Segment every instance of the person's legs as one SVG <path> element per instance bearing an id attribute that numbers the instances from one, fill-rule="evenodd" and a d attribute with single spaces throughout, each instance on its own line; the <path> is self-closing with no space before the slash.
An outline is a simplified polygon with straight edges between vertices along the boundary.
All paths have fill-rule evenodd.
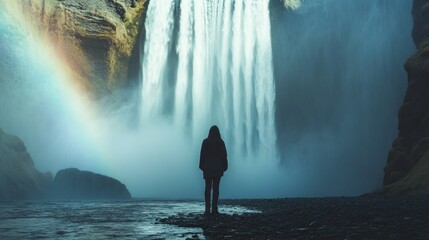
<path id="1" fill-rule="evenodd" d="M 211 193 L 212 183 L 213 179 L 209 178 L 205 178 L 205 214 L 209 214 L 210 212 L 210 203 Z"/>
<path id="2" fill-rule="evenodd" d="M 217 177 L 213 179 L 213 196 L 212 213 L 218 214 L 218 203 L 219 193 L 220 177 Z"/>

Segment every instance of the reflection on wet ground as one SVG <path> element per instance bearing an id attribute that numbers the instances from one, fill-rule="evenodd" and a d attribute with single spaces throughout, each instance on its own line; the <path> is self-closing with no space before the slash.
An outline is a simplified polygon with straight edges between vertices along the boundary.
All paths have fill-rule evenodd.
<path id="1" fill-rule="evenodd" d="M 24 239 L 47 238 L 63 239 L 68 238 L 103 239 L 115 238 L 122 239 L 174 239 L 195 238 L 204 239 L 202 228 L 186 228 L 165 224 L 161 224 L 156 220 L 173 215 L 190 214 L 198 214 L 204 211 L 203 203 L 198 201 L 172 201 L 132 200 L 130 201 L 81 201 L 49 202 L 43 201 L 37 202 L 0 202 L 0 239 Z M 229 205 L 220 207 L 221 212 L 229 215 L 256 212 L 239 206 Z"/>

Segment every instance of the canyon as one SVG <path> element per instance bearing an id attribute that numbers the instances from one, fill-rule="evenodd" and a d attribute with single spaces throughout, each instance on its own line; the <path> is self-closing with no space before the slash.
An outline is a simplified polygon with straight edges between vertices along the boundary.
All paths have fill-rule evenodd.
<path id="1" fill-rule="evenodd" d="M 98 100 L 127 88 L 135 88 L 141 84 L 141 66 L 145 59 L 141 59 L 144 47 L 142 45 L 147 35 L 144 25 L 149 2 L 145 0 L 104 0 L 84 1 L 56 0 L 52 1 L 16 1 L 13 9 L 25 15 L 26 20 L 35 26 L 35 33 L 46 40 L 55 50 L 56 54 L 67 63 L 65 68 L 72 73 L 75 81 L 93 100 Z M 429 0 L 414 0 L 412 9 L 413 27 L 412 35 L 417 51 L 405 62 L 404 67 L 408 75 L 408 84 L 403 102 L 398 113 L 398 135 L 389 152 L 384 172 L 383 187 L 375 192 L 382 194 L 390 195 L 413 194 L 429 194 L 429 36 Z M 262 134 L 266 141 L 272 142 L 272 123 L 267 131 L 261 133 L 251 124 L 258 124 L 257 120 L 240 119 L 231 116 L 231 119 L 237 119 L 237 124 L 245 123 L 239 128 L 234 128 L 236 134 L 244 137 L 245 149 L 250 149 L 254 143 L 251 135 Z M 186 104 L 180 104 L 186 111 L 181 115 L 173 115 L 182 121 L 192 112 L 192 108 L 186 109 Z M 257 108 L 251 98 L 246 105 L 246 114 Z M 163 83 L 164 89 L 142 89 L 154 94 L 156 90 L 172 93 L 171 89 Z M 161 116 L 167 107 L 149 104 L 145 110 L 154 106 Z M 29 170 L 35 179 L 53 178 L 36 172 Z M 218 102 L 214 101 L 204 105 L 202 100 L 198 100 L 194 103 L 205 108 Z M 33 180 L 32 186 L 43 185 L 45 180 Z M 234 109 L 240 106 L 229 106 L 227 97 L 221 103 Z M 163 67 L 156 64 L 146 64 L 145 68 Z M 284 118 L 280 117 L 275 125 L 282 126 Z M 192 57 L 184 55 L 184 61 L 192 61 Z M 151 114 L 142 112 L 143 118 L 150 118 Z M 185 94 L 181 97 L 184 102 L 189 95 Z M 224 65 L 229 65 L 225 54 L 224 59 Z M 215 96 L 216 88 L 209 94 Z M 199 73 L 205 76 L 209 71 Z M 171 36 L 179 33 L 171 31 Z M 218 30 L 217 35 L 221 35 L 222 31 Z M 184 65 L 184 71 L 190 66 Z M 236 71 L 237 80 L 240 74 Z M 273 63 L 277 69 L 279 64 Z M 177 13 L 171 12 L 170 17 Z M 261 110 L 261 120 L 264 115 Z M 411 34 L 404 31 L 404 35 Z M 250 70 L 245 73 L 252 74 Z M 261 103 L 261 105 L 272 103 Z"/>

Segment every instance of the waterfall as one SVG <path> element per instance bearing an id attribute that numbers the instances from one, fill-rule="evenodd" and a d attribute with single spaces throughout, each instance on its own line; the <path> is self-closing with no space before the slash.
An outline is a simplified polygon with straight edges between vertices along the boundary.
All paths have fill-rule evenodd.
<path id="1" fill-rule="evenodd" d="M 218 125 L 231 152 L 254 157 L 276 159 L 275 94 L 271 40 L 271 29 L 269 15 L 269 0 L 209 0 L 205 1 L 195 0 L 157 0 L 149 3 L 145 25 L 146 33 L 141 56 L 141 88 L 140 119 L 142 125 L 149 125 L 157 122 L 161 119 L 167 120 L 176 127 L 184 130 L 189 137 L 197 142 L 201 142 L 201 136 L 206 135 L 210 126 L 214 124 Z"/>

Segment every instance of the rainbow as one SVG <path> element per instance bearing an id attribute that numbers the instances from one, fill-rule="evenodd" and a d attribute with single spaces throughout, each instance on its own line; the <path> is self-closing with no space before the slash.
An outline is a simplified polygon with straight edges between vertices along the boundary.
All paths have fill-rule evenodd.
<path id="1" fill-rule="evenodd" d="M 101 167 L 100 171 L 110 171 L 113 167 L 112 165 L 115 161 L 113 155 L 108 152 L 107 148 L 103 142 L 104 131 L 97 125 L 97 107 L 89 98 L 88 90 L 80 78 L 68 63 L 67 59 L 63 56 L 59 50 L 54 48 L 50 38 L 38 31 L 38 25 L 31 21 L 22 10 L 22 6 L 19 6 L 19 1 L 0 1 L 0 5 L 1 9 L 0 14 L 4 20 L 4 24 L 24 37 L 28 50 L 28 54 L 32 54 L 36 57 L 40 59 L 40 64 L 47 73 L 53 79 L 51 85 L 54 91 L 61 91 L 61 103 L 56 103 L 64 108 L 64 113 L 73 122 L 80 132 L 86 133 L 82 138 L 94 151 L 92 154 L 96 156 L 94 160 L 96 165 Z"/>

